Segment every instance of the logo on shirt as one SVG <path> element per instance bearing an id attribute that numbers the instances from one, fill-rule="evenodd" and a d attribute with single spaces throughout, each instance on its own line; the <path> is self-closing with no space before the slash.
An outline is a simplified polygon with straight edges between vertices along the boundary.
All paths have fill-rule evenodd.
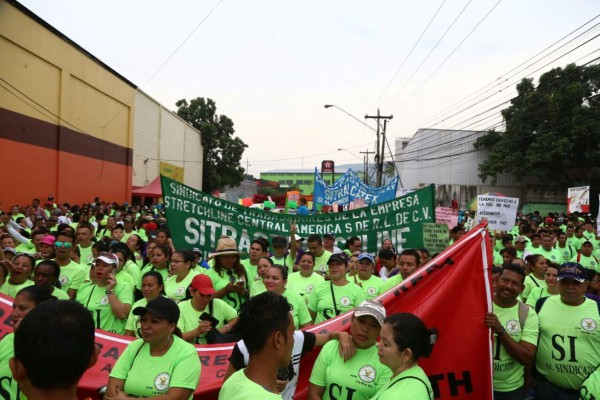
<path id="1" fill-rule="evenodd" d="M 369 365 L 366 365 L 361 368 L 358 373 L 359 376 L 362 381 L 369 383 L 374 381 L 376 377 L 376 371 L 374 367 Z"/>
<path id="2" fill-rule="evenodd" d="M 377 292 L 376 288 L 372 287 L 370 287 L 367 289 L 367 293 L 370 295 L 376 295 L 377 293 Z"/>
<path id="3" fill-rule="evenodd" d="M 186 288 L 184 287 L 178 287 L 176 291 L 176 295 L 179 296 L 183 296 L 185 293 Z"/>
<path id="4" fill-rule="evenodd" d="M 100 304 L 103 306 L 105 306 L 109 304 L 109 301 L 107 296 L 105 296 L 100 300 Z"/>
<path id="5" fill-rule="evenodd" d="M 518 333 L 520 329 L 520 325 L 518 321 L 516 320 L 509 320 L 506 324 L 505 328 L 508 333 L 510 334 L 514 334 Z"/>
<path id="6" fill-rule="evenodd" d="M 69 280 L 68 276 L 66 275 L 60 275 L 59 278 L 59 283 L 60 281 L 61 285 L 65 285 L 68 284 Z"/>
<path id="7" fill-rule="evenodd" d="M 583 318 L 581 322 L 581 327 L 587 332 L 592 332 L 596 331 L 597 327 L 597 324 L 595 320 L 590 318 Z"/>
<path id="8" fill-rule="evenodd" d="M 170 376 L 167 372 L 163 372 L 156 377 L 154 381 L 154 385 L 156 389 L 160 391 L 164 391 L 168 389 L 169 387 L 170 380 Z"/>
<path id="9" fill-rule="evenodd" d="M 351 301 L 349 297 L 348 297 L 345 296 L 340 299 L 340 304 L 343 306 L 349 306 L 351 303 Z"/>
<path id="10" fill-rule="evenodd" d="M 322 265 L 319 267 L 319 271 L 322 272 L 326 272 L 326 265 Z"/>
<path id="11" fill-rule="evenodd" d="M 314 288 L 312 284 L 310 284 L 306 286 L 305 290 L 307 294 L 311 294 L 313 290 L 313 288 Z"/>

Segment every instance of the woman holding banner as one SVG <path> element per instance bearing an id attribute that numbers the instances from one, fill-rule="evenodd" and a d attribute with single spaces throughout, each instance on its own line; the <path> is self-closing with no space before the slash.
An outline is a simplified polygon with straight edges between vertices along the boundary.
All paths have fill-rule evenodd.
<path id="1" fill-rule="evenodd" d="M 214 260 L 214 265 L 206 273 L 212 280 L 215 291 L 214 297 L 219 298 L 224 301 L 239 312 L 241 305 L 247 301 L 249 293 L 248 283 L 249 281 L 245 269 L 240 262 L 240 255 L 235 240 L 229 237 L 224 237 L 218 240 L 216 251 L 210 255 Z"/>
<path id="2" fill-rule="evenodd" d="M 434 395 L 429 379 L 418 363 L 419 357 L 427 357 L 431 354 L 433 346 L 437 339 L 437 331 L 433 329 L 427 329 L 421 319 L 411 313 L 397 313 L 386 318 L 382 327 L 378 353 L 380 362 L 388 367 L 392 372 L 391 380 L 370 400 L 382 400 L 403 399 L 409 393 L 412 400 L 434 400 Z"/>

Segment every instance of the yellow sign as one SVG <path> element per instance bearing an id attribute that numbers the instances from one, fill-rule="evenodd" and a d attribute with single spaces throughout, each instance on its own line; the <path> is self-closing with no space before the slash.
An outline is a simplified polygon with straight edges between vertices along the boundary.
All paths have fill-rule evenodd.
<path id="1" fill-rule="evenodd" d="M 159 174 L 170 178 L 178 182 L 183 183 L 184 175 L 184 168 L 180 167 L 161 161 L 159 164 Z"/>

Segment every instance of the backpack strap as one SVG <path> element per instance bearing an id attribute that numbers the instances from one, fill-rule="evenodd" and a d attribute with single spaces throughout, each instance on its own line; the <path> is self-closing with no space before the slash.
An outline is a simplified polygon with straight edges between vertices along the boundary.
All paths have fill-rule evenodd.
<path id="1" fill-rule="evenodd" d="M 537 282 L 533 277 L 532 275 L 533 275 L 532 273 L 531 275 L 527 275 L 529 276 L 531 281 L 537 286 L 535 287 L 540 287 L 540 286 Z"/>
<path id="2" fill-rule="evenodd" d="M 414 379 L 419 381 L 425 386 L 427 393 L 431 396 L 429 397 L 433 397 L 429 390 L 429 388 L 425 382 L 421 379 L 417 377 L 413 376 L 407 376 L 394 381 L 388 388 L 388 389 L 395 385 L 397 383 L 403 380 L 408 379 Z"/>
<path id="3" fill-rule="evenodd" d="M 549 297 L 543 297 L 545 298 L 541 298 L 536 302 L 535 309 L 536 313 L 540 314 L 539 313 L 542 307 L 546 301 Z"/>
<path id="4" fill-rule="evenodd" d="M 519 322 L 521 329 L 522 332 L 523 330 L 530 308 L 529 306 L 521 301 L 518 301 L 518 314 Z"/>

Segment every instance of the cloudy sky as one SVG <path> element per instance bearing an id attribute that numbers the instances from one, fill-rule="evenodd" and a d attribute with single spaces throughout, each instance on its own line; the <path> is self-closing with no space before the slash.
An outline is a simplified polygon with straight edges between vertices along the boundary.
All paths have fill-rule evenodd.
<path id="1" fill-rule="evenodd" d="M 396 137 L 411 137 L 418 128 L 483 129 L 500 125 L 497 112 L 514 94 L 515 83 L 525 76 L 536 77 L 554 66 L 563 66 L 570 62 L 584 63 L 600 56 L 599 17 L 571 35 L 567 35 L 600 14 L 600 3 L 596 0 L 484 0 L 362 1 L 172 0 L 168 1 L 138 0 L 93 2 L 78 0 L 20 0 L 25 6 L 174 111 L 176 100 L 208 96 L 216 101 L 219 112 L 233 119 L 237 135 L 249 146 L 241 163 L 253 174 L 278 168 L 312 168 L 327 158 L 342 164 L 363 161 L 359 151 L 374 150 L 375 133 L 337 108 L 323 108 L 331 103 L 364 121 L 364 114 L 374 114 L 379 106 L 382 115 L 394 115 L 388 126 L 388 136 L 393 150 Z"/>

